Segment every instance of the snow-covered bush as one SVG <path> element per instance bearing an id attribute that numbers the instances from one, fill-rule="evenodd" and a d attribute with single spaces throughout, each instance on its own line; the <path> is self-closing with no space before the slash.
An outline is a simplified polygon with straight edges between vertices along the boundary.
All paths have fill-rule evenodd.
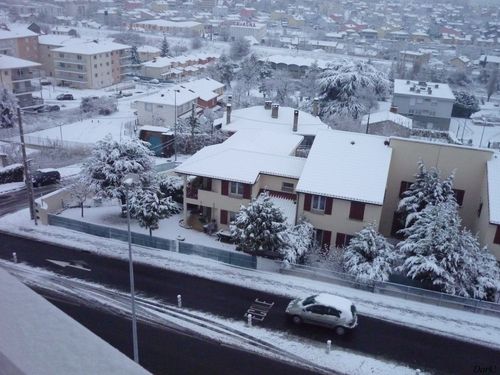
<path id="1" fill-rule="evenodd" d="M 389 81 L 386 74 L 375 68 L 372 64 L 360 61 L 343 60 L 332 64 L 319 75 L 318 84 L 320 92 L 319 96 L 321 103 L 320 114 L 322 118 L 329 119 L 348 116 L 357 118 L 368 112 L 365 98 L 371 97 L 381 100 L 389 91 Z"/>
<path id="2" fill-rule="evenodd" d="M 146 40 L 143 36 L 137 33 L 129 32 L 120 32 L 122 33 L 118 33 L 110 35 L 111 38 L 113 38 L 114 42 L 123 44 L 138 47 L 136 46 L 141 46 L 145 44 Z"/>
<path id="3" fill-rule="evenodd" d="M 143 189 L 139 189 L 134 192 L 130 200 L 131 213 L 134 218 L 137 219 L 140 226 L 149 229 L 150 236 L 152 236 L 152 231 L 159 228 L 159 221 L 180 212 L 179 206 L 174 202 L 170 196 L 166 197 L 163 195 L 158 186 L 153 186 Z"/>
<path id="4" fill-rule="evenodd" d="M 403 192 L 403 197 L 400 201 L 398 207 L 398 212 L 402 214 L 405 219 L 404 227 L 409 227 L 421 211 L 428 205 L 433 205 L 450 200 L 456 201 L 453 190 L 453 184 L 454 174 L 450 175 L 446 180 L 442 181 L 440 177 L 440 171 L 432 166 L 428 171 L 422 161 L 418 161 L 418 171 L 415 177 L 415 181 L 407 191 Z"/>
<path id="5" fill-rule="evenodd" d="M 103 115 L 108 115 L 117 111 L 118 110 L 117 101 L 115 98 L 106 97 L 104 96 L 100 97 L 83 97 L 80 104 L 80 108 L 82 112 Z"/>
<path id="6" fill-rule="evenodd" d="M 0 169 L 0 184 L 2 184 L 14 182 L 22 182 L 24 179 L 24 168 L 22 164 L 12 164 L 5 167 L 1 168 Z"/>
<path id="7" fill-rule="evenodd" d="M 455 96 L 455 101 L 453 105 L 452 114 L 453 117 L 461 117 L 468 118 L 474 113 L 479 111 L 479 102 L 475 95 L 467 91 L 458 90 L 453 92 Z"/>
<path id="8" fill-rule="evenodd" d="M 234 60 L 239 60 L 246 56 L 250 53 L 250 43 L 247 39 L 243 38 L 236 38 L 232 43 L 231 41 L 230 50 L 230 57 Z"/>
<path id="9" fill-rule="evenodd" d="M 205 133 L 195 134 L 194 137 L 187 133 L 178 133 L 177 142 L 177 149 L 179 153 L 184 154 L 189 154 L 194 153 L 209 145 L 218 144 L 224 142 L 228 138 L 227 134 L 218 130 L 214 130 L 213 134 Z"/>
<path id="10" fill-rule="evenodd" d="M 286 245 L 281 249 L 284 262 L 291 264 L 300 264 L 304 263 L 305 256 L 314 246 L 314 229 L 313 225 L 303 219 L 296 225 L 288 229 L 285 234 L 284 237 Z"/>
<path id="11" fill-rule="evenodd" d="M 125 188 L 122 183 L 123 178 L 127 175 L 133 173 L 139 175 L 140 179 L 140 185 L 146 187 L 150 185 L 154 178 L 153 167 L 154 167 L 153 154 L 149 149 L 145 143 L 137 139 L 127 139 L 121 142 L 114 140 L 108 135 L 103 140 L 98 141 L 92 152 L 91 156 L 86 160 L 83 166 L 83 174 L 89 181 L 93 187 L 94 191 L 98 197 L 107 198 L 115 198 L 120 199 L 122 206 L 125 202 Z"/>
<path id="12" fill-rule="evenodd" d="M 181 177 L 173 175 L 167 175 L 162 177 L 158 178 L 158 182 L 159 188 L 162 194 L 167 197 L 172 197 L 172 200 L 179 203 L 183 203 L 183 180 Z"/>
<path id="13" fill-rule="evenodd" d="M 226 54 L 222 54 L 219 58 L 215 64 L 210 65 L 207 71 L 210 77 L 226 85 L 227 89 L 231 87 L 231 82 L 234 78 L 235 74 L 234 64 L 230 60 Z"/>
<path id="14" fill-rule="evenodd" d="M 243 251 L 254 253 L 279 253 L 285 245 L 284 235 L 287 228 L 284 215 L 280 209 L 274 206 L 267 192 L 263 192 L 247 206 L 242 206 L 235 220 L 230 225 L 231 234 L 237 245 Z"/>
<path id="15" fill-rule="evenodd" d="M 351 240 L 348 246 L 344 248 L 343 261 L 345 272 L 352 275 L 359 281 L 365 282 L 373 280 L 376 281 L 384 281 L 388 280 L 391 273 L 394 259 L 394 249 L 381 234 L 377 232 L 373 225 L 368 225 L 355 235 Z"/>
<path id="16" fill-rule="evenodd" d="M 17 99 L 11 91 L 4 87 L 5 86 L 0 85 L 0 128 L 10 128 L 14 127 L 17 119 L 17 109 L 18 103 Z"/>

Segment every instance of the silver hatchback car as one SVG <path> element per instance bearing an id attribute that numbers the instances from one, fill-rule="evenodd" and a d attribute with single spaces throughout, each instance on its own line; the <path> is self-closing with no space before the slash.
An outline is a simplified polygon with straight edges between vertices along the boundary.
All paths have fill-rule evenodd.
<path id="1" fill-rule="evenodd" d="M 323 326 L 334 329 L 336 334 L 343 335 L 347 329 L 352 329 L 357 326 L 357 314 L 355 306 L 352 302 L 345 298 L 329 294 L 324 293 L 315 295 L 302 299 L 295 299 L 291 301 L 286 309 L 286 312 L 295 324 L 308 323 Z"/>

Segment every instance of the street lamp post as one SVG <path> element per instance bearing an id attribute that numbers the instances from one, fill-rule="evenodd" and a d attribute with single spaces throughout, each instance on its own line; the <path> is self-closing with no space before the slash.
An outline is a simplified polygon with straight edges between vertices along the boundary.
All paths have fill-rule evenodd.
<path id="1" fill-rule="evenodd" d="M 129 194 L 129 189 L 139 182 L 139 176 L 136 174 L 128 174 L 123 178 L 122 183 L 124 185 L 126 193 L 127 226 L 128 234 L 129 265 L 130 288 L 131 294 L 132 322 L 133 350 L 134 362 L 139 363 L 138 343 L 137 338 L 137 324 L 136 317 L 135 300 L 134 275 L 133 264 L 132 247 L 131 240 L 130 217 Z"/>

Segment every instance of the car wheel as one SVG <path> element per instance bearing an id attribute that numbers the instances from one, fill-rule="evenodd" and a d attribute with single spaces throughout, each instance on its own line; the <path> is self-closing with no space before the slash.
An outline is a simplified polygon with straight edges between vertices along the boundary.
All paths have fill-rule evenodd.
<path id="1" fill-rule="evenodd" d="M 297 325 L 300 325 L 302 323 L 302 319 L 299 316 L 295 315 L 292 318 L 292 322 Z"/>
<path id="2" fill-rule="evenodd" d="M 341 336 L 345 334 L 346 333 L 346 329 L 344 327 L 338 326 L 335 329 L 335 333 L 339 336 Z"/>

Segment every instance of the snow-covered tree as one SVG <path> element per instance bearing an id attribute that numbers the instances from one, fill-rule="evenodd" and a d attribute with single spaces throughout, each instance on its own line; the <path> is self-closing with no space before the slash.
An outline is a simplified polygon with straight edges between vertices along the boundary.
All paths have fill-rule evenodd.
<path id="1" fill-rule="evenodd" d="M 152 236 L 152 231 L 158 229 L 160 220 L 164 219 L 180 212 L 180 209 L 170 196 L 166 197 L 164 196 L 158 186 L 153 185 L 147 188 L 135 190 L 130 200 L 131 214 L 137 219 L 140 226 L 149 229 L 150 236 Z"/>
<path id="2" fill-rule="evenodd" d="M 497 67 L 496 69 L 492 69 L 490 73 L 490 76 L 486 85 L 487 97 L 487 101 L 489 102 L 492 95 L 497 91 L 498 87 L 498 73 L 499 69 Z"/>
<path id="3" fill-rule="evenodd" d="M 121 142 L 113 140 L 109 134 L 103 140 L 98 141 L 92 152 L 90 157 L 86 160 L 83 166 L 83 173 L 92 185 L 96 196 L 104 198 L 118 198 L 124 206 L 125 202 L 125 188 L 122 183 L 123 178 L 127 175 L 133 173 L 139 175 L 141 187 L 146 187 L 150 185 L 154 178 L 153 167 L 154 167 L 153 154 L 148 148 L 146 143 L 136 139 L 127 139 Z"/>
<path id="4" fill-rule="evenodd" d="M 462 90 L 454 90 L 453 92 L 455 96 L 455 100 L 452 111 L 452 116 L 457 117 L 461 117 L 468 118 L 474 113 L 479 111 L 479 102 L 475 95 L 468 91 Z"/>
<path id="5" fill-rule="evenodd" d="M 229 89 L 231 86 L 231 82 L 235 75 L 233 63 L 230 60 L 226 54 L 222 54 L 219 58 L 217 62 L 209 67 L 208 72 L 211 77 L 219 82 L 224 83 Z"/>
<path id="6" fill-rule="evenodd" d="M 139 56 L 138 51 L 136 46 L 132 46 L 131 51 L 131 62 L 132 66 L 136 69 L 139 67 L 140 67 L 141 62 Z"/>
<path id="7" fill-rule="evenodd" d="M 273 101 L 281 105 L 292 105 L 292 100 L 291 96 L 294 94 L 298 87 L 297 81 L 291 78 L 290 74 L 287 71 L 279 70 L 272 75 L 274 76 L 267 81 L 270 92 L 274 93 Z"/>
<path id="8" fill-rule="evenodd" d="M 18 103 L 17 99 L 13 93 L 2 85 L 0 85 L 0 128 L 9 128 L 14 127 L 17 119 L 17 109 Z"/>
<path id="9" fill-rule="evenodd" d="M 239 60 L 246 56 L 250 53 L 250 44 L 248 40 L 244 38 L 236 38 L 232 43 L 231 41 L 230 49 L 229 53 L 231 58 L 234 60 Z"/>
<path id="10" fill-rule="evenodd" d="M 320 88 L 318 84 L 320 75 L 322 71 L 315 61 L 310 67 L 308 67 L 303 77 L 300 81 L 300 90 L 302 95 L 309 98 L 311 100 L 319 94 Z"/>
<path id="11" fill-rule="evenodd" d="M 203 43 L 202 44 L 202 39 L 199 37 L 193 37 L 195 38 L 191 39 L 191 49 L 195 49 L 193 50 L 200 49 L 202 47 Z"/>
<path id="12" fill-rule="evenodd" d="M 366 282 L 371 280 L 378 281 L 387 281 L 392 272 L 392 268 L 395 258 L 393 246 L 378 232 L 372 224 L 364 228 L 353 237 L 348 245 L 344 250 L 343 259 L 344 268 L 347 273 L 355 276 L 358 281 Z"/>
<path id="13" fill-rule="evenodd" d="M 411 184 L 409 190 L 403 192 L 403 198 L 399 201 L 398 210 L 405 219 L 405 226 L 407 227 L 411 225 L 421 211 L 428 205 L 433 205 L 450 200 L 455 201 L 453 189 L 453 182 L 454 176 L 452 173 L 446 180 L 442 181 L 440 177 L 440 171 L 433 167 L 428 170 L 422 161 L 418 161 L 418 171 L 415 177 L 415 182 Z"/>
<path id="14" fill-rule="evenodd" d="M 237 80 L 241 83 L 248 95 L 250 90 L 256 85 L 259 76 L 260 70 L 260 66 L 258 61 L 258 57 L 254 54 L 252 54 L 244 59 L 240 64 L 240 69 L 236 76 Z"/>
<path id="15" fill-rule="evenodd" d="M 267 61 L 263 61 L 259 62 L 259 71 L 257 80 L 257 84 L 259 92 L 263 94 L 264 98 L 268 96 L 269 96 L 269 88 L 268 81 L 273 78 L 272 77 L 274 72 L 272 68 L 270 63 Z"/>
<path id="16" fill-rule="evenodd" d="M 171 197 L 175 202 L 182 203 L 183 199 L 183 184 L 184 186 L 183 180 L 181 177 L 174 175 L 166 175 L 157 178 L 157 182 L 160 190 L 162 194 L 166 197 Z"/>
<path id="17" fill-rule="evenodd" d="M 426 206 L 419 214 L 411 226 L 401 230 L 405 236 L 405 240 L 399 243 L 396 248 L 402 263 L 397 269 L 404 272 L 407 276 L 425 283 L 430 283 L 446 293 L 453 293 L 456 285 L 456 275 L 459 271 L 462 254 L 459 250 L 461 241 L 460 232 L 460 220 L 457 210 L 457 204 L 453 199 Z"/>
<path id="18" fill-rule="evenodd" d="M 160 46 L 160 55 L 161 57 L 165 57 L 169 55 L 170 51 L 169 43 L 168 42 L 165 33 L 163 36 L 163 39 Z"/>
<path id="19" fill-rule="evenodd" d="M 313 225 L 303 219 L 298 224 L 288 229 L 284 234 L 284 238 L 286 245 L 281 250 L 284 262 L 288 264 L 303 264 L 306 255 L 314 246 L 314 237 L 315 231 Z"/>
<path id="20" fill-rule="evenodd" d="M 92 97 L 83 97 L 80 104 L 80 110 L 85 113 L 89 113 L 103 115 L 108 115 L 117 111 L 118 110 L 118 106 L 116 98 L 109 97 L 105 96 L 99 97 Z"/>
<path id="21" fill-rule="evenodd" d="M 280 209 L 274 206 L 267 192 L 263 192 L 247 206 L 242 206 L 234 222 L 230 224 L 231 235 L 241 250 L 255 253 L 264 252 L 272 252 L 279 253 L 285 245 L 284 235 L 287 228 L 284 215 Z"/>
<path id="22" fill-rule="evenodd" d="M 85 202 L 93 192 L 93 188 L 90 180 L 84 177 L 80 177 L 77 181 L 70 185 L 69 189 L 72 199 L 75 200 L 81 209 L 81 217 L 84 218 L 84 204 Z"/>
<path id="23" fill-rule="evenodd" d="M 389 82 L 386 75 L 377 69 L 371 64 L 360 61 L 350 61 L 344 60 L 332 64 L 319 75 L 318 83 L 320 90 L 321 109 L 319 114 L 326 119 L 330 119 L 338 116 L 343 117 L 348 116 L 357 118 L 367 112 L 364 103 L 360 99 L 360 94 L 369 91 L 376 99 L 382 99 L 389 90 Z"/>
<path id="24" fill-rule="evenodd" d="M 144 36 L 141 35 L 137 33 L 129 32 L 121 32 L 123 33 L 119 33 L 115 34 L 109 36 L 113 38 L 114 42 L 132 46 L 139 46 L 144 45 L 146 41 L 144 37 Z"/>

